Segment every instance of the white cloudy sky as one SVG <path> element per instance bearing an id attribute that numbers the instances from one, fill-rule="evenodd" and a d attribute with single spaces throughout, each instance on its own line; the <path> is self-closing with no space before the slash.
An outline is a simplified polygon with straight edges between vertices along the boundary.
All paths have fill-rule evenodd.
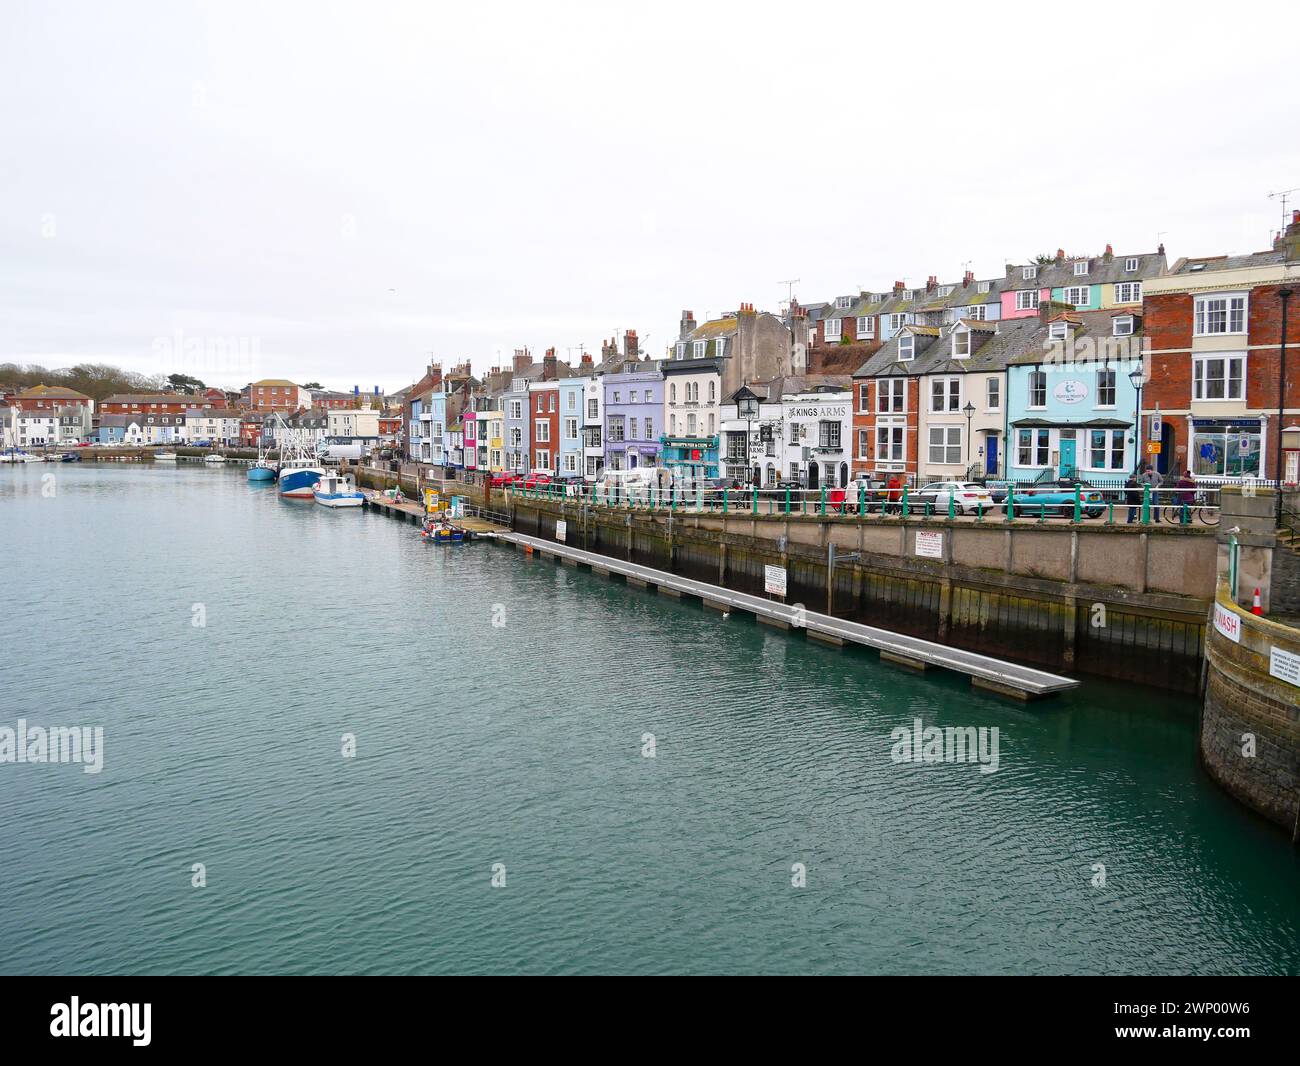
<path id="1" fill-rule="evenodd" d="M 717 313 L 745 301 L 776 310 L 792 277 L 804 301 L 973 270 L 985 277 L 1041 251 L 1153 250 L 1162 231 L 1171 257 L 1262 248 L 1281 211 L 1266 193 L 1300 185 L 1294 65 L 1295 8 L 1258 3 L 1047 7 L 843 3 L 607 3 L 187 2 L 3 2 L 0 19 L 0 360 L 60 366 L 91 359 L 151 372 L 180 370 L 233 386 L 259 375 L 396 389 L 416 377 L 430 355 L 486 368 L 518 346 L 567 351 L 633 327 L 656 353 L 673 338 L 680 309 Z"/>

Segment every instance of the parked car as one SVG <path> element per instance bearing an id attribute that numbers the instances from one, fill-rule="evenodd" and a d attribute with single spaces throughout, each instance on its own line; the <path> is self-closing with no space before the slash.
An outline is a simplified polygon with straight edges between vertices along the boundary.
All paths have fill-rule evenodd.
<path id="1" fill-rule="evenodd" d="M 1016 486 L 1014 500 L 1016 510 L 1031 514 L 1041 510 L 1051 513 L 1073 516 L 1077 488 L 1082 511 L 1089 518 L 1100 517 L 1106 510 L 1106 494 L 1085 480 L 1075 477 L 1056 477 L 1051 470 L 1045 470 L 1028 486 Z M 1002 495 L 1002 503 L 1006 500 L 1006 491 Z"/>
<path id="2" fill-rule="evenodd" d="M 548 485 L 554 480 L 550 474 L 542 473 L 532 473 L 525 478 L 523 482 L 523 487 L 527 489 L 531 489 Z"/>
<path id="3" fill-rule="evenodd" d="M 935 514 L 946 514 L 952 500 L 954 509 L 961 514 L 989 513 L 995 506 L 993 497 L 985 487 L 974 482 L 958 481 L 942 481 L 927 484 L 909 494 L 909 504 L 913 507 L 923 506 L 928 502 Z"/>
<path id="4" fill-rule="evenodd" d="M 490 482 L 490 486 L 494 488 L 502 488 L 516 483 L 521 480 L 519 476 L 512 472 L 503 471 L 491 475 Z"/>

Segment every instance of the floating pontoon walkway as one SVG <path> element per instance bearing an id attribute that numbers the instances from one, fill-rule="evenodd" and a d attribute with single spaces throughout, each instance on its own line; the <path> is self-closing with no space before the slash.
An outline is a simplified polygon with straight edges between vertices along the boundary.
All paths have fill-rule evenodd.
<path id="1" fill-rule="evenodd" d="M 590 567 L 597 574 L 620 574 L 632 584 L 675 597 L 686 595 L 700 598 L 706 607 L 721 611 L 740 610 L 754 615 L 760 621 L 783 629 L 804 628 L 810 637 L 838 646 L 850 642 L 878 649 L 885 660 L 915 669 L 936 666 L 968 675 L 976 686 L 1019 699 L 1041 698 L 1079 686 L 1075 679 L 816 612 L 647 567 L 514 532 L 497 533 L 497 541 Z"/>

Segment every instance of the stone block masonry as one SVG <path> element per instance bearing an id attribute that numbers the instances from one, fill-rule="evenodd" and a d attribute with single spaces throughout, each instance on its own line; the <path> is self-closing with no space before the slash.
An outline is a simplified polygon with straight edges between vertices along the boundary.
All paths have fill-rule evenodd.
<path id="1" fill-rule="evenodd" d="M 592 507 L 568 501 L 515 498 L 512 527 L 518 532 L 553 541 L 556 520 L 567 521 L 566 544 L 752 594 L 763 595 L 765 565 L 784 566 L 788 576 L 787 601 L 826 611 L 830 549 L 859 558 L 834 565 L 833 615 L 1062 672 L 1082 671 L 1193 694 L 1198 691 L 1207 614 L 1213 593 L 1216 546 L 1213 532 L 1151 527 L 1141 532 L 1128 528 L 988 521 L 980 524 L 942 519 L 873 519 L 792 515 L 646 512 Z"/>

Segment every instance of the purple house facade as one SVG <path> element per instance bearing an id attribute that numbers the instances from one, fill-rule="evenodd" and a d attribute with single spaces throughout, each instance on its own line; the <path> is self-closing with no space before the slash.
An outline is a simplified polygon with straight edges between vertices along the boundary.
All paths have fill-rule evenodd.
<path id="1" fill-rule="evenodd" d="M 664 431 L 663 421 L 664 403 L 663 380 L 656 362 L 645 362 L 639 369 L 606 375 L 603 380 L 605 421 L 605 467 L 612 470 L 624 470 L 657 466 L 660 461 L 659 437 Z"/>

